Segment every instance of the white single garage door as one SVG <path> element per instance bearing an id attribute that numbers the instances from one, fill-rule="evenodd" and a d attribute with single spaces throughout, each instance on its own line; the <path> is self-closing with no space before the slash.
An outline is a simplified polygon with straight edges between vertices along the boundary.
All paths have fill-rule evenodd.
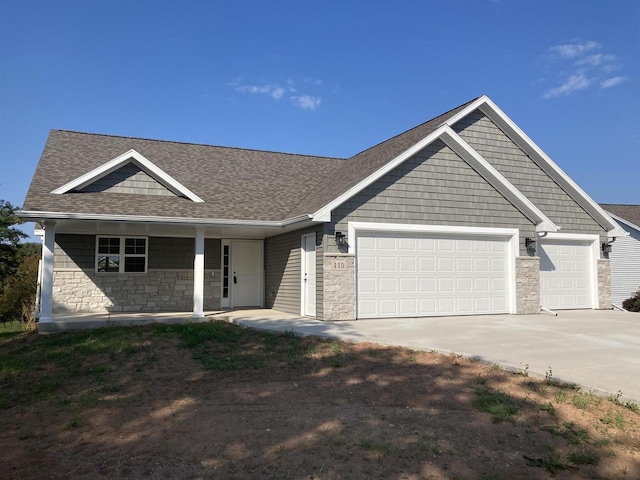
<path id="1" fill-rule="evenodd" d="M 357 314 L 358 318 L 404 317 L 505 313 L 509 312 L 508 257 L 508 239 L 503 237 L 407 233 L 358 232 L 356 238 Z"/>
<path id="2" fill-rule="evenodd" d="M 592 290 L 591 247 L 589 242 L 553 240 L 540 241 L 539 251 L 540 263 L 541 302 L 543 307 L 550 309 L 571 309 L 592 308 Z"/>

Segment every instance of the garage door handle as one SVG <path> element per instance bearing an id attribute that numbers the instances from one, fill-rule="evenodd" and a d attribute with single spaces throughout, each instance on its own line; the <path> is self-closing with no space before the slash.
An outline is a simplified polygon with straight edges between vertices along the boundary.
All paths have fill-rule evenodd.
<path id="1" fill-rule="evenodd" d="M 233 278 L 233 283 L 236 284 L 237 284 L 237 278 L 235 273 L 234 271 Z"/>

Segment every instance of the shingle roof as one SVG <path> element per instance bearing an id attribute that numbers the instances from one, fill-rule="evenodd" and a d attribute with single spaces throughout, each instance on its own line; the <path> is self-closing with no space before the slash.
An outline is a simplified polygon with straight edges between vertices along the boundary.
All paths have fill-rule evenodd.
<path id="1" fill-rule="evenodd" d="M 424 138 L 475 100 L 475 99 L 362 152 L 347 160 L 341 159 L 185 143 L 56 130 L 51 131 L 23 206 L 23 211 L 63 212 L 83 214 L 107 214 L 268 221 L 279 221 L 307 214 L 313 214 Z M 101 192 L 91 192 L 56 194 L 49 193 L 90 171 L 133 149 L 204 200 L 199 204 L 180 197 Z"/>
<path id="2" fill-rule="evenodd" d="M 629 222 L 636 226 L 640 226 L 640 205 L 616 204 L 600 204 L 601 207 L 608 212 Z"/>
<path id="3" fill-rule="evenodd" d="M 23 206 L 24 211 L 41 211 L 224 219 L 245 220 L 280 220 L 316 186 L 319 178 L 323 178 L 341 163 L 340 159 L 173 142 L 52 130 L 46 144 Z M 169 175 L 201 197 L 205 203 L 195 203 L 185 198 L 103 192 L 54 194 L 50 192 L 126 152 L 133 148 Z"/>

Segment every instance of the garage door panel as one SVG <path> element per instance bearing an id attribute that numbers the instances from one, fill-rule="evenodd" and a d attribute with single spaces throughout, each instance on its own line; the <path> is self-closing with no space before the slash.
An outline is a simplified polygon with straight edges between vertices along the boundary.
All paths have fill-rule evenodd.
<path id="1" fill-rule="evenodd" d="M 358 317 L 362 318 L 490 313 L 505 313 L 509 311 L 508 267 L 507 258 L 507 238 L 462 235 L 451 235 L 400 233 L 358 233 L 356 239 Z"/>
<path id="2" fill-rule="evenodd" d="M 554 240 L 541 241 L 539 248 L 540 266 L 541 302 L 544 307 L 551 309 L 568 309 L 591 308 L 592 288 L 592 276 L 596 274 L 591 269 L 591 247 L 589 242 L 573 240 Z"/>

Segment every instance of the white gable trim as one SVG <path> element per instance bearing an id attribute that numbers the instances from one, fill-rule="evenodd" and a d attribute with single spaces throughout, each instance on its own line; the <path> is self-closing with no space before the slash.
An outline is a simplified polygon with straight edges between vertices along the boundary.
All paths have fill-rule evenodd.
<path id="1" fill-rule="evenodd" d="M 177 195 L 184 196 L 196 203 L 202 203 L 205 201 L 135 150 L 132 149 L 87 173 L 52 191 L 53 194 L 63 194 L 75 189 L 80 189 L 102 178 L 128 163 L 134 163 L 151 176 Z"/>
<path id="2" fill-rule="evenodd" d="M 535 223 L 537 232 L 554 232 L 558 231 L 560 227 L 555 224 L 523 194 L 512 184 L 494 167 L 448 126 L 447 125 L 441 138 L 452 150 L 462 158 L 477 172 L 513 205 Z"/>
<path id="3" fill-rule="evenodd" d="M 605 210 L 616 222 L 620 222 L 627 226 L 640 232 L 640 226 L 636 225 L 631 222 L 612 213 Z M 623 236 L 629 236 L 630 234 L 631 233 L 625 231 L 625 235 Z"/>
<path id="4" fill-rule="evenodd" d="M 507 128 L 506 134 L 548 175 L 591 216 L 605 229 L 610 237 L 623 236 L 625 233 L 609 215 L 583 190 L 549 157 L 486 95 L 481 97 L 449 120 L 447 124 L 452 125 L 474 110 L 478 108 L 503 130 Z"/>
<path id="5" fill-rule="evenodd" d="M 436 140 L 441 139 L 500 193 L 528 218 L 536 224 L 536 230 L 542 232 L 556 232 L 559 228 L 548 218 L 528 199 L 509 182 L 493 167 L 456 134 L 448 125 L 444 124 L 422 140 L 404 152 L 312 215 L 313 220 L 319 222 L 329 222 L 331 218 L 331 211 L 395 168 L 427 146 Z"/>
<path id="6" fill-rule="evenodd" d="M 425 138 L 389 162 L 338 197 L 323 207 L 312 215 L 313 221 L 324 222 L 331 222 L 331 211 L 395 168 L 434 141 L 445 131 L 445 126 L 441 126 Z"/>

